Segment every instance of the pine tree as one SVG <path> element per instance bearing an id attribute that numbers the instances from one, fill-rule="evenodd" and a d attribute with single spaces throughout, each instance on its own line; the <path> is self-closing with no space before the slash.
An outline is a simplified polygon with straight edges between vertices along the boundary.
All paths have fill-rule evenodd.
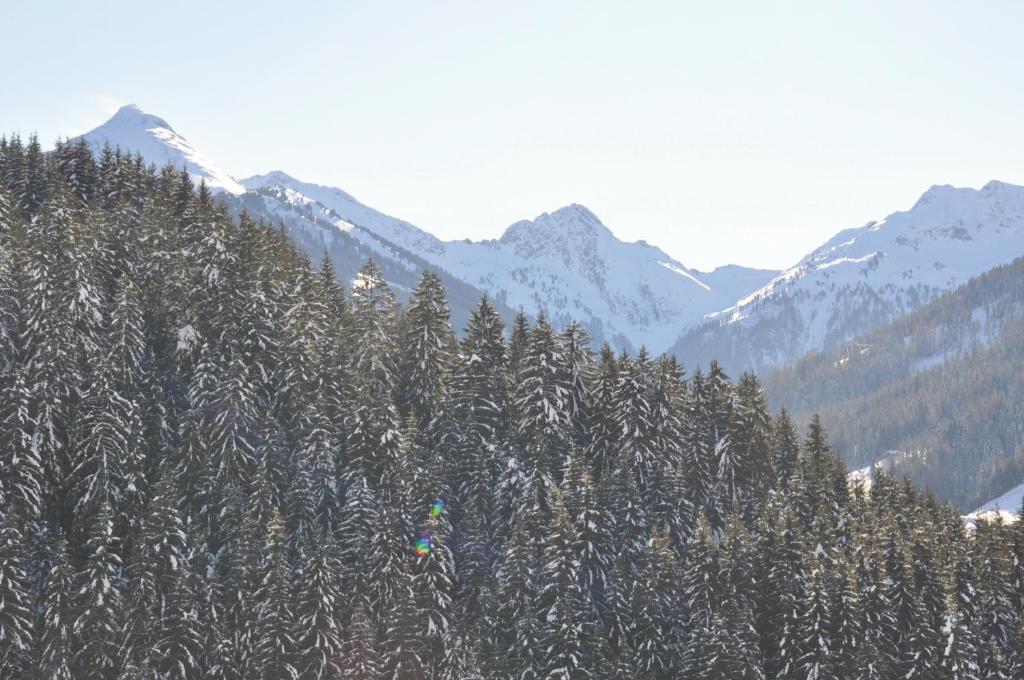
<path id="1" fill-rule="evenodd" d="M 675 618 L 682 609 L 682 595 L 679 585 L 680 567 L 666 535 L 658 533 L 650 543 L 645 551 L 641 570 L 636 579 L 634 602 L 632 647 L 634 651 L 634 665 L 642 677 L 656 678 L 673 677 L 681 665 L 680 661 Z"/>
<path id="2" fill-rule="evenodd" d="M 338 570 L 333 543 L 328 536 L 322 536 L 312 555 L 296 598 L 295 611 L 295 642 L 296 648 L 295 665 L 302 680 L 325 680 L 339 677 L 340 672 L 341 627 L 337 617 L 339 590 Z"/>
<path id="3" fill-rule="evenodd" d="M 770 505 L 765 508 L 765 515 L 759 533 L 758 555 L 764 575 L 758 580 L 757 601 L 758 629 L 761 633 L 761 646 L 765 672 L 768 677 L 788 678 L 794 676 L 799 652 L 800 613 L 805 594 L 804 590 L 806 575 L 803 560 L 803 548 L 798 521 L 789 508 Z"/>
<path id="4" fill-rule="evenodd" d="M 527 513 L 517 517 L 498 569 L 498 607 L 496 631 L 499 637 L 499 647 L 508 655 L 509 677 L 525 680 L 536 680 L 542 677 L 543 649 L 538 611 L 539 595 L 537 567 L 540 558 L 531 539 L 531 515 Z"/>
<path id="5" fill-rule="evenodd" d="M 275 510 L 265 528 L 265 546 L 262 552 L 266 560 L 261 582 L 255 594 L 256 602 L 256 632 L 253 659 L 253 667 L 263 680 L 294 680 L 300 676 L 293 662 L 293 634 L 292 607 L 288 589 L 288 569 L 285 559 L 283 520 Z"/>
<path id="6" fill-rule="evenodd" d="M 774 476 L 781 488 L 787 489 L 791 478 L 796 470 L 799 457 L 799 444 L 795 428 L 786 409 L 782 409 L 779 416 L 774 424 L 772 440 L 773 459 L 772 464 Z"/>
<path id="7" fill-rule="evenodd" d="M 426 644 L 424 663 L 428 669 L 438 669 L 445 655 L 444 644 L 448 638 L 454 617 L 454 597 L 456 590 L 454 556 L 445 542 L 450 531 L 443 515 L 436 518 L 431 517 L 424 527 L 424 533 L 429 539 L 429 550 L 417 556 L 412 578 L 412 587 L 419 614 L 417 618 L 425 630 L 417 636 Z"/>
<path id="8" fill-rule="evenodd" d="M 832 613 L 830 609 L 830 594 L 828 590 L 828 560 L 816 555 L 812 559 L 807 586 L 807 591 L 801 614 L 801 630 L 800 657 L 796 660 L 797 676 L 817 680 L 839 679 L 834 666 L 834 642 L 829 636 L 832 624 Z"/>
<path id="9" fill-rule="evenodd" d="M 376 680 L 380 671 L 375 639 L 374 627 L 370 619 L 369 613 L 365 606 L 361 604 L 356 606 L 347 628 L 343 645 L 343 655 L 345 662 L 341 675 L 344 680 Z"/>
<path id="10" fill-rule="evenodd" d="M 405 319 L 399 403 L 404 415 L 414 414 L 421 429 L 425 429 L 433 417 L 451 364 L 454 339 L 449 323 L 450 314 L 440 277 L 432 271 L 426 271 L 423 275 L 412 297 Z"/>
<path id="11" fill-rule="evenodd" d="M 907 669 L 907 677 L 912 678 L 918 677 L 929 678 L 936 676 L 941 663 L 944 642 L 942 628 L 945 618 L 944 592 L 933 561 L 931 547 L 919 537 L 911 547 L 912 568 L 915 593 L 917 619 L 908 641 L 907 657 L 904 661 L 904 665 Z"/>
<path id="12" fill-rule="evenodd" d="M 709 658 L 705 643 L 713 628 L 715 613 L 718 607 L 718 583 L 719 567 L 717 546 L 712 539 L 710 527 L 706 518 L 702 515 L 698 518 L 697 527 L 687 549 L 687 559 L 683 566 L 682 595 L 688 612 L 685 626 L 686 638 L 683 642 L 682 662 L 685 673 L 698 673 L 708 667 Z"/>
<path id="13" fill-rule="evenodd" d="M 528 349 L 521 362 L 520 378 L 515 391 L 515 411 L 519 418 L 515 435 L 523 468 L 523 496 L 518 500 L 521 506 L 533 506 L 546 509 L 549 503 L 548 497 L 566 461 L 562 456 L 568 447 L 566 400 L 567 396 L 562 350 L 559 340 L 548 323 L 541 317 L 530 333 Z"/>
<path id="14" fill-rule="evenodd" d="M 92 521 L 88 541 L 85 546 L 86 562 L 76 579 L 73 627 L 77 651 L 75 658 L 76 677 L 91 680 L 106 680 L 118 670 L 120 655 L 119 645 L 122 610 L 121 559 L 117 552 L 113 515 L 108 501 L 103 500 L 98 507 Z"/>
<path id="15" fill-rule="evenodd" d="M 604 345 L 601 350 L 597 371 L 597 384 L 592 394 L 592 401 L 588 426 L 589 438 L 585 445 L 584 451 L 595 481 L 600 481 L 609 473 L 614 464 L 615 454 L 618 449 L 618 431 L 615 424 L 616 419 L 615 400 L 616 388 L 619 382 L 619 370 L 614 354 L 608 345 Z"/>
<path id="16" fill-rule="evenodd" d="M 16 507 L 22 515 L 21 520 L 35 522 L 42 516 L 43 468 L 38 446 L 33 443 L 34 423 L 30 414 L 30 394 L 21 371 L 16 369 L 8 378 L 8 385 L 0 391 L 0 460 L 0 504 L 12 513 Z"/>
<path id="17" fill-rule="evenodd" d="M 539 594 L 540 615 L 543 622 L 543 647 L 545 654 L 543 677 L 547 679 L 572 680 L 590 677 L 590 672 L 584 657 L 585 634 L 582 629 L 581 612 L 584 600 L 579 586 L 577 561 L 574 554 L 575 532 L 560 494 L 556 494 L 551 523 L 544 537 L 543 558 L 543 586 Z"/>
<path id="18" fill-rule="evenodd" d="M 615 391 L 615 426 L 619 436 L 618 440 L 617 465 L 633 477 L 633 482 L 641 493 L 647 493 L 651 487 L 654 479 L 657 456 L 654 426 L 654 413 L 650 398 L 650 365 L 646 352 L 642 350 L 635 361 L 620 361 L 620 378 Z"/>
<path id="19" fill-rule="evenodd" d="M 25 551 L 26 539 L 18 513 L 10 511 L 13 502 L 6 509 L 0 527 L 0 669 L 7 669 L 14 675 L 28 669 L 33 636 L 32 585 L 28 569 L 28 556 Z"/>
<path id="20" fill-rule="evenodd" d="M 403 570 L 395 584 L 395 605 L 386 612 L 381 647 L 381 669 L 379 677 L 383 680 L 423 680 L 428 677 L 429 669 L 426 658 L 424 641 L 418 632 L 421 627 L 411 576 Z"/>
<path id="21" fill-rule="evenodd" d="M 67 543 L 63 536 L 58 536 L 53 542 L 52 554 L 49 567 L 44 580 L 42 605 L 40 613 L 43 631 L 39 647 L 40 675 L 53 680 L 71 680 L 75 677 L 73 669 L 74 642 L 72 624 L 74 589 L 73 574 L 69 559 Z"/>

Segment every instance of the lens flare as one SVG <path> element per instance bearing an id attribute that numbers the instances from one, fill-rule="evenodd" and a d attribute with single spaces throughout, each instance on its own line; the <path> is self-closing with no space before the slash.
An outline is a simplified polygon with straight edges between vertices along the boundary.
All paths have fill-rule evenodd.
<path id="1" fill-rule="evenodd" d="M 431 541 L 430 536 L 424 535 L 417 539 L 414 545 L 414 550 L 418 556 L 423 557 L 427 556 L 431 550 Z"/>
<path id="2" fill-rule="evenodd" d="M 430 513 L 432 517 L 436 518 L 440 517 L 445 508 L 445 502 L 439 498 L 434 501 L 430 507 Z"/>

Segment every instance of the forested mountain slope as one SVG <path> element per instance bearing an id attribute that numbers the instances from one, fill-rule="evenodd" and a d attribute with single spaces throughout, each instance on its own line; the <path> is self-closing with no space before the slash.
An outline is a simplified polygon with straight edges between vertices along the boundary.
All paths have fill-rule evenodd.
<path id="1" fill-rule="evenodd" d="M 47 156 L 35 141 L 0 140 L 0 676 L 5 679 L 266 678 L 401 680 L 509 679 L 1018 678 L 1024 671 L 1024 535 L 1017 525 L 985 524 L 967 533 L 956 511 L 881 474 L 868 493 L 850 487 L 817 419 L 800 439 L 787 416 L 771 419 L 761 385 L 750 375 L 733 382 L 718 368 L 684 377 L 673 360 L 590 351 L 581 326 L 557 334 L 544 319 L 516 318 L 506 338 L 500 317 L 486 300 L 476 305 L 462 341 L 455 341 L 440 280 L 426 273 L 401 311 L 375 263 L 362 267 L 350 291 L 340 287 L 329 262 L 317 269 L 280 231 L 229 211 L 179 169 L 155 172 L 132 158 L 109 154 L 96 163 L 83 145 L 61 145 Z"/>
<path id="2" fill-rule="evenodd" d="M 789 367 L 765 373 L 764 380 L 771 403 L 792 407 L 797 422 L 804 422 L 817 411 L 831 426 L 833 441 L 853 468 L 884 458 L 898 469 L 968 512 L 1024 480 L 1024 258 L 985 273 L 921 309 L 827 353 L 811 353 Z"/>

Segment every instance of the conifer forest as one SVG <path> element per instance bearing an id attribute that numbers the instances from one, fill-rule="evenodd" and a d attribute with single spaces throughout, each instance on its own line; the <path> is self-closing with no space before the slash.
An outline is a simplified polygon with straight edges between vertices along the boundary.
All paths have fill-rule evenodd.
<path id="1" fill-rule="evenodd" d="M 108 149 L 95 157 L 84 143 L 62 143 L 45 154 L 37 140 L 12 137 L 0 142 L 0 676 L 7 680 L 1014 680 L 1024 679 L 1024 521 L 963 523 L 959 512 L 906 481 L 880 473 L 868 487 L 850 480 L 818 417 L 799 433 L 785 411 L 771 413 L 758 377 L 689 369 L 672 358 L 591 347 L 586 328 L 519 316 L 507 326 L 486 298 L 456 336 L 439 276 L 427 272 L 413 291 L 392 291 L 370 260 L 350 287 L 338 281 L 330 259 L 312 263 L 277 226 L 231 215 L 203 183 L 195 187 L 185 172 Z"/>

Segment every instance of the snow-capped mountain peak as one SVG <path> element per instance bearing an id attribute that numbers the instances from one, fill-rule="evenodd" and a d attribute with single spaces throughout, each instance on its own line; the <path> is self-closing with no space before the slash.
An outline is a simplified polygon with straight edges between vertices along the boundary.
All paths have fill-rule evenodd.
<path id="1" fill-rule="evenodd" d="M 162 118 L 145 112 L 133 103 L 122 107 L 104 124 L 81 136 L 98 154 L 104 147 L 119 148 L 127 152 L 140 154 L 149 162 L 159 166 L 170 165 L 185 169 L 196 183 L 203 181 L 213 190 L 237 195 L 244 193 L 245 188 L 226 172 L 194 147 Z"/>
<path id="2" fill-rule="evenodd" d="M 511 247 L 517 255 L 529 258 L 555 249 L 560 252 L 582 248 L 593 248 L 599 239 L 615 239 L 614 235 L 600 220 L 597 216 L 584 206 L 577 204 L 571 204 L 549 213 L 544 213 L 533 220 L 522 220 L 511 225 L 507 228 L 498 241 L 502 245 Z"/>
<path id="3" fill-rule="evenodd" d="M 162 128 L 174 133 L 174 131 L 170 124 L 164 119 L 152 114 L 147 113 L 134 104 L 128 104 L 119 108 L 107 124 L 113 124 L 119 127 L 140 127 L 146 129 Z"/>

